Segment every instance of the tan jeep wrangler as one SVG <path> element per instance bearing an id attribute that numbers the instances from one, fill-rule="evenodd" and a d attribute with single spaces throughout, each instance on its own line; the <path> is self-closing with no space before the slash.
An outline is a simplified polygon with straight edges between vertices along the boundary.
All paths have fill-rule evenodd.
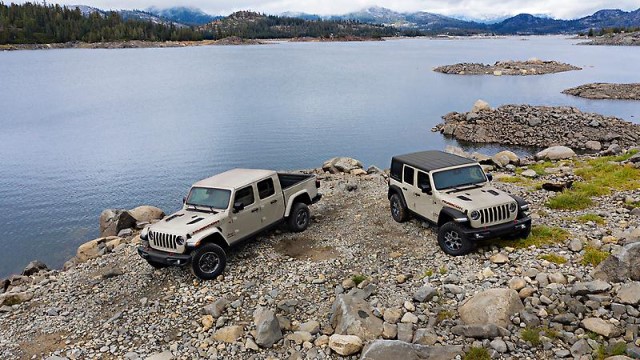
<path id="1" fill-rule="evenodd" d="M 438 227 L 438 244 L 444 252 L 454 256 L 467 254 L 476 247 L 476 241 L 504 236 L 527 238 L 531 230 L 531 221 L 528 204 L 521 198 L 497 189 L 490 185 L 491 176 L 485 174 L 478 162 L 459 156 L 439 151 L 425 151 L 392 157 L 388 194 L 392 218 L 398 222 L 405 222 L 411 214 L 424 219 Z"/>
<path id="2" fill-rule="evenodd" d="M 300 232 L 306 229 L 310 221 L 309 205 L 318 201 L 322 197 L 318 192 L 320 184 L 315 175 L 280 173 L 268 170 L 234 169 L 197 182 L 191 188 L 181 210 L 144 229 L 141 233 L 141 244 L 138 248 L 138 252 L 152 267 L 159 268 L 173 265 L 182 266 L 190 264 L 194 274 L 201 279 L 213 279 L 224 271 L 226 263 L 226 249 L 232 245 L 256 235 L 285 221 L 291 231 Z"/>

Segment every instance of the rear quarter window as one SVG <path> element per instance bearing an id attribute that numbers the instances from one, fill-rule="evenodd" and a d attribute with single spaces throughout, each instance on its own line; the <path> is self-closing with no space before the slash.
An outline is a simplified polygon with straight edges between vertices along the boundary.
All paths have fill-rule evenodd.
<path id="1" fill-rule="evenodd" d="M 390 172 L 390 176 L 394 179 L 400 181 L 401 181 L 402 170 L 402 166 L 403 164 L 397 161 L 392 160 Z"/>

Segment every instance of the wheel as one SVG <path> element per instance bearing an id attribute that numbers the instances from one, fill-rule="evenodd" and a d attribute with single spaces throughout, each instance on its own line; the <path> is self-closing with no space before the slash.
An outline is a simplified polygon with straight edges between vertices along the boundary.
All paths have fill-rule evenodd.
<path id="1" fill-rule="evenodd" d="M 226 253 L 220 246 L 209 243 L 201 246 L 192 252 L 191 263 L 192 271 L 194 275 L 203 280 L 210 280 L 215 278 L 224 271 L 226 264 Z"/>
<path id="2" fill-rule="evenodd" d="M 399 194 L 396 193 L 391 196 L 390 201 L 390 206 L 391 214 L 393 218 L 396 222 L 401 223 L 408 219 L 408 210 L 403 204 L 402 200 Z"/>
<path id="3" fill-rule="evenodd" d="M 288 218 L 288 226 L 291 232 L 301 232 L 305 230 L 308 226 L 310 222 L 310 213 L 309 209 L 307 205 L 303 203 L 295 203 L 292 208 L 292 209 Z"/>
<path id="4" fill-rule="evenodd" d="M 151 260 L 147 260 L 148 264 L 154 268 L 157 269 L 162 269 L 168 267 L 168 265 L 156 262 Z"/>
<path id="5" fill-rule="evenodd" d="M 438 243 L 442 250 L 446 253 L 453 256 L 458 256 L 467 254 L 475 249 L 477 243 L 470 241 L 464 233 L 460 225 L 452 221 L 450 221 L 441 226 L 438 231 Z"/>

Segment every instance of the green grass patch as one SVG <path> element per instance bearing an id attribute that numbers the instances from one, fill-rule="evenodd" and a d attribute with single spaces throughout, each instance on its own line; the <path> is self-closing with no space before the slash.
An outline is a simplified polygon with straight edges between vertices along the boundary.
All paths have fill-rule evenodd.
<path id="1" fill-rule="evenodd" d="M 356 285 L 356 286 L 358 285 L 367 279 L 367 277 L 361 274 L 356 274 L 351 277 L 351 279 Z"/>
<path id="2" fill-rule="evenodd" d="M 597 333 L 591 331 L 587 331 L 586 334 L 589 339 L 593 340 L 597 340 L 599 336 Z"/>
<path id="3" fill-rule="evenodd" d="M 568 260 L 564 257 L 559 255 L 553 254 L 548 254 L 544 255 L 541 255 L 540 258 L 556 264 L 565 264 L 567 261 Z"/>
<path id="4" fill-rule="evenodd" d="M 469 351 L 464 354 L 463 360 L 491 360 L 491 357 L 487 349 L 478 347 L 472 347 Z"/>
<path id="5" fill-rule="evenodd" d="M 640 170 L 628 165 L 622 165 L 617 162 L 625 160 L 632 156 L 634 152 L 630 152 L 624 155 L 613 157 L 602 157 L 581 162 L 576 165 L 575 174 L 583 178 L 583 182 L 574 183 L 573 188 L 552 197 L 547 203 L 548 207 L 554 209 L 579 210 L 588 208 L 593 205 L 592 197 L 606 195 L 610 194 L 612 190 L 632 190 L 640 187 Z"/>
<path id="6" fill-rule="evenodd" d="M 578 221 L 582 223 L 593 222 L 597 224 L 602 225 L 606 222 L 605 221 L 603 217 L 599 215 L 591 213 L 587 213 L 578 217 L 577 218 Z"/>
<path id="7" fill-rule="evenodd" d="M 545 245 L 550 245 L 562 242 L 568 239 L 571 234 L 567 231 L 558 227 L 551 227 L 543 225 L 537 225 L 532 227 L 530 236 L 525 239 L 511 240 L 505 239 L 489 240 L 489 242 L 501 247 L 526 248 L 532 246 L 541 247 Z"/>
<path id="8" fill-rule="evenodd" d="M 542 328 L 542 331 L 547 338 L 554 339 L 558 338 L 560 334 L 556 330 L 545 326 L 545 327 Z"/>
<path id="9" fill-rule="evenodd" d="M 448 271 L 446 267 L 442 267 L 439 269 L 439 273 L 442 275 L 445 275 L 447 272 Z"/>
<path id="10" fill-rule="evenodd" d="M 429 277 L 431 277 L 434 273 L 432 269 L 428 269 L 422 274 L 422 278 Z"/>
<path id="11" fill-rule="evenodd" d="M 626 343 L 623 342 L 619 342 L 611 346 L 607 346 L 603 344 L 600 344 L 596 352 L 596 359 L 603 360 L 607 358 L 612 356 L 625 355 L 626 353 Z"/>
<path id="12" fill-rule="evenodd" d="M 529 169 L 533 170 L 539 175 L 544 175 L 546 174 L 545 169 L 550 168 L 555 166 L 556 165 L 549 161 L 544 161 L 546 162 L 532 164 L 527 166 Z"/>
<path id="13" fill-rule="evenodd" d="M 446 310 L 442 310 L 438 312 L 436 320 L 436 323 L 439 323 L 447 319 L 450 319 L 454 317 L 454 316 L 453 312 Z"/>
<path id="14" fill-rule="evenodd" d="M 496 179 L 496 181 L 506 183 L 511 183 L 520 184 L 527 183 L 530 181 L 520 176 L 503 176 L 505 177 L 500 177 Z"/>
<path id="15" fill-rule="evenodd" d="M 540 333 L 540 329 L 536 328 L 526 328 L 521 331 L 520 335 L 523 340 L 528 342 L 532 345 L 537 347 L 537 346 L 541 345 Z"/>
<path id="16" fill-rule="evenodd" d="M 599 264 L 609 256 L 608 252 L 603 251 L 591 246 L 587 246 L 585 249 L 585 253 L 581 262 L 584 266 L 589 265 L 595 267 Z"/>

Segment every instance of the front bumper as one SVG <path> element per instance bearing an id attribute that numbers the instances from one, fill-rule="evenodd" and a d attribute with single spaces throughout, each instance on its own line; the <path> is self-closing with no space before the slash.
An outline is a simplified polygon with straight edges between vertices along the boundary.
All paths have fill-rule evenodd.
<path id="1" fill-rule="evenodd" d="M 143 259 L 157 263 L 165 265 L 174 266 L 182 266 L 187 264 L 191 261 L 191 256 L 187 254 L 179 254 L 171 253 L 153 249 L 149 247 L 139 246 L 137 249 L 138 253 Z"/>
<path id="2" fill-rule="evenodd" d="M 526 230 L 531 228 L 531 217 L 525 217 L 523 218 L 517 219 L 512 222 L 492 226 L 483 228 L 465 228 L 464 232 L 468 239 L 475 240 L 491 239 L 506 235 L 512 235 L 524 232 Z"/>

